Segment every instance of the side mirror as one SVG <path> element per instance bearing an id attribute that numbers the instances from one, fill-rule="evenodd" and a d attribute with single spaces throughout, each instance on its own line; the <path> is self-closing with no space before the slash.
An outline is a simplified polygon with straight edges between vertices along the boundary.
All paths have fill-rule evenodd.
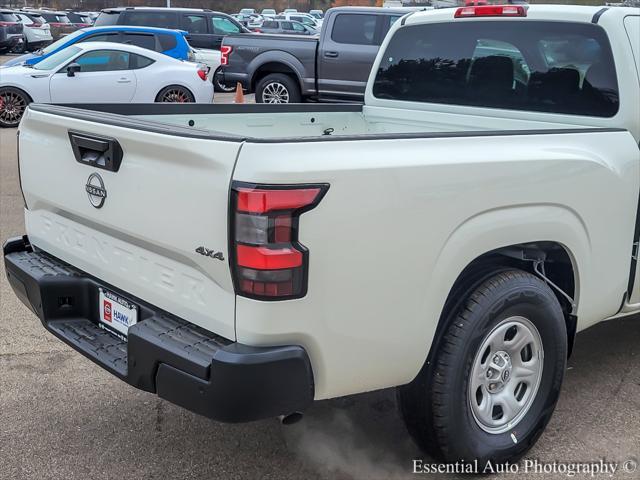
<path id="1" fill-rule="evenodd" d="M 67 76 L 70 77 L 74 77 L 76 73 L 80 72 L 81 70 L 81 65 L 77 63 L 72 63 L 67 66 Z"/>

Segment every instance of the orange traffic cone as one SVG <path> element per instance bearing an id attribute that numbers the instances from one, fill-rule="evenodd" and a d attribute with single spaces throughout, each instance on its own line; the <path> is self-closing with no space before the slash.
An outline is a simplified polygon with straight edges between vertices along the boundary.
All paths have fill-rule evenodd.
<path id="1" fill-rule="evenodd" d="M 245 102 L 243 90 L 241 82 L 237 82 L 236 90 L 235 94 L 234 103 L 239 104 L 244 104 Z"/>

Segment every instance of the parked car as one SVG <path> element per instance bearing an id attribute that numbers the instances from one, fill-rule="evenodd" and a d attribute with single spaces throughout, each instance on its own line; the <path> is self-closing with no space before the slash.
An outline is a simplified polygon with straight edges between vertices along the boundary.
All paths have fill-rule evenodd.
<path id="1" fill-rule="evenodd" d="M 321 27 L 322 22 L 317 20 L 310 15 L 303 13 L 284 13 L 284 14 L 276 16 L 275 19 L 282 20 L 296 21 L 314 30 L 319 31 Z"/>
<path id="2" fill-rule="evenodd" d="M 277 14 L 276 10 L 274 9 L 266 8 L 261 11 L 261 15 L 264 17 L 268 17 L 272 18 L 276 16 Z"/>
<path id="3" fill-rule="evenodd" d="M 34 104 L 20 126 L 19 165 L 27 235 L 7 240 L 3 254 L 8 280 L 20 300 L 35 313 L 48 331 L 124 382 L 208 417 L 228 423 L 284 416 L 285 422 L 297 419 L 315 401 L 398 386 L 399 411 L 416 443 L 435 461 L 479 466 L 513 464 L 531 449 L 548 424 L 558 400 L 576 333 L 601 321 L 640 313 L 639 223 L 640 57 L 637 53 L 640 16 L 637 9 L 534 5 L 464 7 L 415 13 L 394 24 L 375 60 L 363 105 L 202 106 L 117 105 L 74 108 Z M 476 51 L 480 41 L 510 48 L 514 53 L 485 55 Z M 526 84 L 516 84 L 514 63 L 525 62 L 531 70 Z"/>
<path id="4" fill-rule="evenodd" d="M 238 14 L 231 16 L 238 22 L 245 27 L 250 30 L 252 26 L 254 27 L 261 23 L 265 18 L 255 12 L 251 14 Z"/>
<path id="5" fill-rule="evenodd" d="M 283 14 L 290 13 L 296 13 L 297 11 L 297 9 L 295 8 L 286 8 L 288 9 L 283 9 L 285 10 L 281 13 Z"/>
<path id="6" fill-rule="evenodd" d="M 207 71 L 204 65 L 182 61 L 148 49 L 126 44 L 106 42 L 86 42 L 72 45 L 33 65 L 20 65 L 3 69 L 0 76 L 0 127 L 14 127 L 18 125 L 26 108 L 31 102 L 42 103 L 150 103 L 154 102 L 209 103 L 213 100 L 213 86 L 207 77 Z"/>
<path id="7" fill-rule="evenodd" d="M 393 23 L 412 10 L 406 9 L 387 9 L 368 7 L 337 7 L 327 11 L 319 39 L 284 36 L 276 37 L 271 35 L 229 36 L 224 39 L 222 63 L 225 83 L 234 84 L 239 81 L 247 91 L 256 93 L 256 102 L 298 102 L 309 99 L 362 101 L 366 84 L 371 67 L 384 37 Z M 279 95 L 264 95 L 265 91 L 279 91 Z M 267 33 L 266 23 L 260 29 Z"/>
<path id="8" fill-rule="evenodd" d="M 316 18 L 316 19 L 321 20 L 324 18 L 324 14 L 322 10 L 317 9 L 313 9 L 309 11 L 309 15 L 310 14 Z"/>
<path id="9" fill-rule="evenodd" d="M 103 10 L 96 21 L 94 26 L 115 25 L 133 25 L 150 26 L 163 28 L 180 29 L 187 31 L 189 44 L 196 48 L 220 49 L 222 39 L 225 35 L 232 34 L 248 33 L 249 31 L 229 15 L 223 13 L 199 9 L 138 7 L 127 7 L 125 8 L 111 8 Z"/>
<path id="10" fill-rule="evenodd" d="M 296 13 L 284 13 L 275 18 L 284 17 L 285 20 L 294 20 L 314 29 L 319 30 L 322 25 L 322 20 L 319 20 L 312 15 L 310 15 L 307 13 L 302 13 L 298 12 Z"/>
<path id="11" fill-rule="evenodd" d="M 70 21 L 79 28 L 83 28 L 92 26 L 94 22 L 90 15 L 86 12 L 77 12 L 67 11 L 66 14 Z"/>
<path id="12" fill-rule="evenodd" d="M 256 10 L 252 8 L 244 8 L 239 11 L 239 15 L 249 15 L 256 14 Z"/>
<path id="13" fill-rule="evenodd" d="M 265 20 L 262 24 L 256 31 L 260 33 L 271 34 L 280 34 L 303 35 L 317 35 L 318 33 L 316 30 L 306 26 L 299 22 L 275 19 L 273 20 Z"/>
<path id="14" fill-rule="evenodd" d="M 18 53 L 26 51 L 28 52 L 45 47 L 53 41 L 49 25 L 40 14 L 17 11 L 13 13 L 18 17 L 23 26 L 23 35 L 24 39 L 21 45 L 13 48 L 14 52 Z"/>
<path id="15" fill-rule="evenodd" d="M 222 92 L 230 92 L 234 90 L 236 86 L 228 87 L 223 83 L 223 77 L 221 73 L 221 53 L 219 50 L 205 49 L 193 49 L 194 61 L 206 65 L 209 69 L 209 78 L 213 83 L 215 91 Z"/>
<path id="16" fill-rule="evenodd" d="M 50 27 L 51 33 L 54 41 L 72 33 L 80 28 L 79 26 L 73 24 L 68 17 L 66 12 L 62 12 L 38 10 L 37 13 L 41 14 L 44 19 L 46 20 Z"/>
<path id="17" fill-rule="evenodd" d="M 0 54 L 5 53 L 17 47 L 24 41 L 23 36 L 23 25 L 13 11 L 10 10 L 0 9 Z"/>
<path id="18" fill-rule="evenodd" d="M 191 48 L 185 38 L 186 32 L 177 30 L 149 27 L 121 26 L 103 26 L 82 29 L 62 38 L 48 46 L 33 53 L 15 57 L 4 63 L 0 68 L 4 68 L 22 64 L 35 65 L 71 45 L 85 42 L 108 41 L 106 42 L 124 43 L 150 49 L 174 58 L 182 60 L 194 60 Z"/>

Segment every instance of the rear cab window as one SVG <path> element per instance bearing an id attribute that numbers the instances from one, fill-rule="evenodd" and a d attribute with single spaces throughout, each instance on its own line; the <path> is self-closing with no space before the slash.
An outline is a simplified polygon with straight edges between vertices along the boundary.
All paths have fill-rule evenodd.
<path id="1" fill-rule="evenodd" d="M 466 21 L 458 23 L 437 23 L 409 26 L 399 29 L 391 40 L 382 58 L 373 86 L 373 93 L 376 98 L 483 107 L 602 117 L 611 117 L 617 113 L 619 105 L 617 80 L 610 44 L 603 29 L 595 24 L 536 21 L 517 22 L 503 21 Z"/>

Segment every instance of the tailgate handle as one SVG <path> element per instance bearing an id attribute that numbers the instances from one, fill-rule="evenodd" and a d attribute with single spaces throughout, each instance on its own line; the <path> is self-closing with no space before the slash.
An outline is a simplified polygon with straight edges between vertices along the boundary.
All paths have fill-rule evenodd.
<path id="1" fill-rule="evenodd" d="M 69 136 L 74 155 L 78 162 L 86 165 L 115 172 L 119 170 L 122 161 L 123 153 L 122 149 L 118 141 L 112 138 L 79 132 L 73 131 L 69 131 Z"/>

